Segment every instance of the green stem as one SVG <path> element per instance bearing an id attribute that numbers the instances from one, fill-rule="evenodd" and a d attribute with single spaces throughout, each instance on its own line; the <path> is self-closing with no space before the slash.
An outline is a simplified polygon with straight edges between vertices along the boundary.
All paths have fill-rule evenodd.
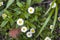
<path id="1" fill-rule="evenodd" d="M 35 37 L 34 40 L 36 40 Z"/>
<path id="2" fill-rule="evenodd" d="M 54 19 L 53 25 L 55 28 L 55 26 L 57 19 L 58 11 L 58 7 L 56 6 L 55 14 Z M 52 31 L 53 33 L 54 28 Z"/>
<path id="3" fill-rule="evenodd" d="M 37 38 L 41 33 L 44 29 L 49 21 L 54 11 L 54 9 L 53 9 L 48 17 L 45 22 L 41 29 L 40 31 L 39 29 L 39 32 L 36 37 Z"/>
<path id="4" fill-rule="evenodd" d="M 43 15 L 46 16 L 48 14 L 51 9 L 51 6 L 46 13 Z"/>
<path id="5" fill-rule="evenodd" d="M 51 9 L 52 5 L 51 5 L 44 15 L 45 16 L 48 14 Z M 56 0 L 55 0 L 51 3 L 53 4 Z"/>

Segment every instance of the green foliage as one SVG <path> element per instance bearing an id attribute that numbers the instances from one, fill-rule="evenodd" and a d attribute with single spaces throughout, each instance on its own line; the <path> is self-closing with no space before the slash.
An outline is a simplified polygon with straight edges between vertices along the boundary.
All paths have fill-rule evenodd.
<path id="1" fill-rule="evenodd" d="M 6 9 L 15 1 L 13 0 L 8 0 L 7 4 Z"/>
<path id="2" fill-rule="evenodd" d="M 7 21 L 3 21 L 1 25 L 0 26 L 3 27 L 9 22 Z"/>
<path id="3" fill-rule="evenodd" d="M 60 4 L 60 0 L 57 0 L 57 3 Z"/>
<path id="4" fill-rule="evenodd" d="M 60 22 L 57 19 L 59 14 L 58 14 L 58 10 L 59 10 L 59 4 L 60 4 L 60 1 L 59 0 L 53 0 L 52 3 L 53 4 L 54 2 L 56 2 L 56 7 L 55 8 L 52 8 L 52 5 L 51 6 L 49 6 L 49 2 L 47 6 L 49 6 L 49 7 L 46 8 L 46 7 L 45 7 L 46 5 L 44 4 L 45 2 L 43 2 L 44 0 L 24 0 L 22 1 L 22 0 L 9 0 L 7 1 L 7 0 L 0 0 L 4 2 L 4 5 L 0 6 L 3 9 L 0 11 L 0 32 L 3 35 L 4 34 L 6 38 L 6 40 L 36 40 L 36 38 L 40 38 L 41 40 L 44 40 L 46 36 L 47 37 L 48 36 L 51 37 L 52 40 L 56 40 L 54 39 L 55 38 L 57 37 L 56 31 L 55 30 L 57 30 L 57 27 L 59 29 L 58 27 L 60 27 Z M 23 26 L 26 26 L 29 30 L 28 31 L 32 28 L 37 29 L 35 31 L 36 31 L 31 38 L 26 37 L 26 33 L 23 33 L 22 32 L 19 34 L 18 37 L 14 39 L 14 38 L 11 38 L 9 37 L 9 32 L 7 32 L 7 30 L 10 30 L 14 28 L 21 28 L 22 26 L 19 26 L 17 25 L 17 21 L 19 18 L 22 18 L 24 20 L 24 25 Z M 34 13 L 33 14 L 31 14 L 28 12 L 28 9 L 29 7 L 33 6 L 34 9 Z M 6 19 L 3 19 L 2 14 L 6 14 L 7 16 Z M 52 25 L 53 24 L 55 26 L 53 30 L 50 29 L 50 25 Z M 37 4 L 37 5 L 34 5 L 34 4 Z M 58 34 L 58 37 L 60 34 Z M 41 5 L 41 4 L 43 4 Z M 37 5 L 39 5 L 37 6 Z M 5 7 L 3 8 L 3 7 Z M 39 37 L 39 36 L 41 36 Z M 53 33 L 54 32 L 54 33 Z M 41 38 L 40 38 L 41 37 Z"/>
<path id="5" fill-rule="evenodd" d="M 24 5 L 17 0 L 17 2 L 16 3 L 18 7 L 22 8 L 23 6 Z"/>

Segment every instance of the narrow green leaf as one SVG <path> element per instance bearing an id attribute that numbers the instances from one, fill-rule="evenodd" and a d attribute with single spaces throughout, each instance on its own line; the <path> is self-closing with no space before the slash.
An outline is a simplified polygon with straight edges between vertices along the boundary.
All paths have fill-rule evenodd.
<path id="1" fill-rule="evenodd" d="M 0 17 L 3 13 L 3 11 L 0 11 Z"/>
<path id="2" fill-rule="evenodd" d="M 31 28 L 35 28 L 36 30 L 36 26 L 28 21 L 25 21 L 27 25 L 31 27 Z"/>
<path id="3" fill-rule="evenodd" d="M 3 21 L 1 25 L 0 26 L 3 27 L 9 22 L 7 21 Z"/>
<path id="4" fill-rule="evenodd" d="M 55 13 L 53 25 L 55 29 L 56 20 L 57 22 L 58 11 L 58 7 L 56 5 Z M 55 30 L 53 29 L 52 29 L 51 33 Z"/>
<path id="5" fill-rule="evenodd" d="M 17 6 L 21 8 L 22 6 L 23 8 L 23 4 L 21 3 L 17 0 L 16 2 Z"/>
<path id="6" fill-rule="evenodd" d="M 27 0 L 26 5 L 26 6 L 30 6 L 31 4 L 31 0 Z"/>
<path id="7" fill-rule="evenodd" d="M 43 0 L 36 0 L 37 3 L 41 3 Z"/>
<path id="8" fill-rule="evenodd" d="M 54 11 L 53 9 L 50 14 L 46 20 L 44 24 L 39 32 L 36 37 L 38 37 L 44 29 L 49 21 Z"/>
<path id="9" fill-rule="evenodd" d="M 6 8 L 7 9 L 15 0 L 8 0 Z"/>
<path id="10" fill-rule="evenodd" d="M 31 4 L 31 0 L 27 0 L 26 3 L 26 8 L 25 9 L 27 10 L 29 6 L 30 8 Z"/>
<path id="11" fill-rule="evenodd" d="M 31 28 L 35 28 L 36 30 L 36 26 L 35 25 L 31 23 L 30 26 Z"/>
<path id="12" fill-rule="evenodd" d="M 14 23 L 14 22 L 12 18 L 10 18 L 9 20 L 11 27 Z"/>

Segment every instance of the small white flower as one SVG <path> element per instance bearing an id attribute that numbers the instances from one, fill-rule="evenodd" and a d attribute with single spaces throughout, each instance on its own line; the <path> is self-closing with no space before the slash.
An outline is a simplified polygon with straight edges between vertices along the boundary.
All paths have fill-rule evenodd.
<path id="1" fill-rule="evenodd" d="M 58 21 L 60 21 L 60 17 L 58 17 Z"/>
<path id="2" fill-rule="evenodd" d="M 54 26 L 52 25 L 50 25 L 50 29 L 54 29 Z"/>
<path id="3" fill-rule="evenodd" d="M 4 5 L 3 4 L 3 2 L 0 2 L 0 6 Z"/>
<path id="4" fill-rule="evenodd" d="M 51 2 L 50 5 L 51 7 L 51 4 L 53 9 L 54 8 L 56 7 L 56 3 L 53 4 L 53 6 Z"/>
<path id="5" fill-rule="evenodd" d="M 2 18 L 4 19 L 8 16 L 6 14 L 2 14 Z"/>
<path id="6" fill-rule="evenodd" d="M 35 33 L 35 29 L 33 28 L 31 28 L 30 31 L 31 33 Z"/>
<path id="7" fill-rule="evenodd" d="M 32 33 L 31 32 L 27 32 L 26 35 L 28 37 L 32 37 Z"/>
<path id="8" fill-rule="evenodd" d="M 29 7 L 28 10 L 29 13 L 32 14 L 34 13 L 34 8 L 33 7 Z"/>
<path id="9" fill-rule="evenodd" d="M 23 26 L 22 28 L 21 26 L 21 32 L 25 32 L 24 33 L 28 30 L 27 27 Z"/>
<path id="10" fill-rule="evenodd" d="M 43 40 L 51 40 L 51 38 L 49 37 L 47 37 Z"/>
<path id="11" fill-rule="evenodd" d="M 17 21 L 17 23 L 20 27 L 21 26 L 24 24 L 24 20 L 21 18 L 20 17 Z"/>

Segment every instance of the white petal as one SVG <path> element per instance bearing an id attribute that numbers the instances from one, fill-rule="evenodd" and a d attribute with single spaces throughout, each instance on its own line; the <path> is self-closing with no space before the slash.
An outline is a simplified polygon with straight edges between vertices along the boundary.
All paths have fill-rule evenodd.
<path id="1" fill-rule="evenodd" d="M 17 24 L 20 26 L 22 26 L 24 24 L 24 20 L 20 18 L 20 19 L 17 20 Z"/>
<path id="2" fill-rule="evenodd" d="M 60 17 L 58 17 L 58 21 L 60 21 Z"/>
<path id="3" fill-rule="evenodd" d="M 27 32 L 26 35 L 28 37 L 32 37 L 32 33 L 31 32 Z"/>
<path id="4" fill-rule="evenodd" d="M 33 28 L 31 28 L 30 31 L 31 33 L 35 33 L 35 29 Z"/>
<path id="5" fill-rule="evenodd" d="M 24 33 L 28 30 L 27 27 L 24 26 L 21 28 L 21 32 L 25 32 Z"/>
<path id="6" fill-rule="evenodd" d="M 34 8 L 33 7 L 29 7 L 28 10 L 29 13 L 32 14 L 34 13 Z"/>
<path id="7" fill-rule="evenodd" d="M 50 25 L 50 29 L 54 29 L 54 26 L 52 25 Z"/>
<path id="8" fill-rule="evenodd" d="M 0 2 L 0 6 L 4 5 L 3 4 L 3 2 Z"/>
<path id="9" fill-rule="evenodd" d="M 51 38 L 49 37 L 47 37 L 43 40 L 51 40 Z"/>
<path id="10" fill-rule="evenodd" d="M 50 5 L 51 7 L 51 4 L 53 9 L 54 8 L 56 7 L 56 3 L 53 4 L 53 6 L 51 2 Z"/>

